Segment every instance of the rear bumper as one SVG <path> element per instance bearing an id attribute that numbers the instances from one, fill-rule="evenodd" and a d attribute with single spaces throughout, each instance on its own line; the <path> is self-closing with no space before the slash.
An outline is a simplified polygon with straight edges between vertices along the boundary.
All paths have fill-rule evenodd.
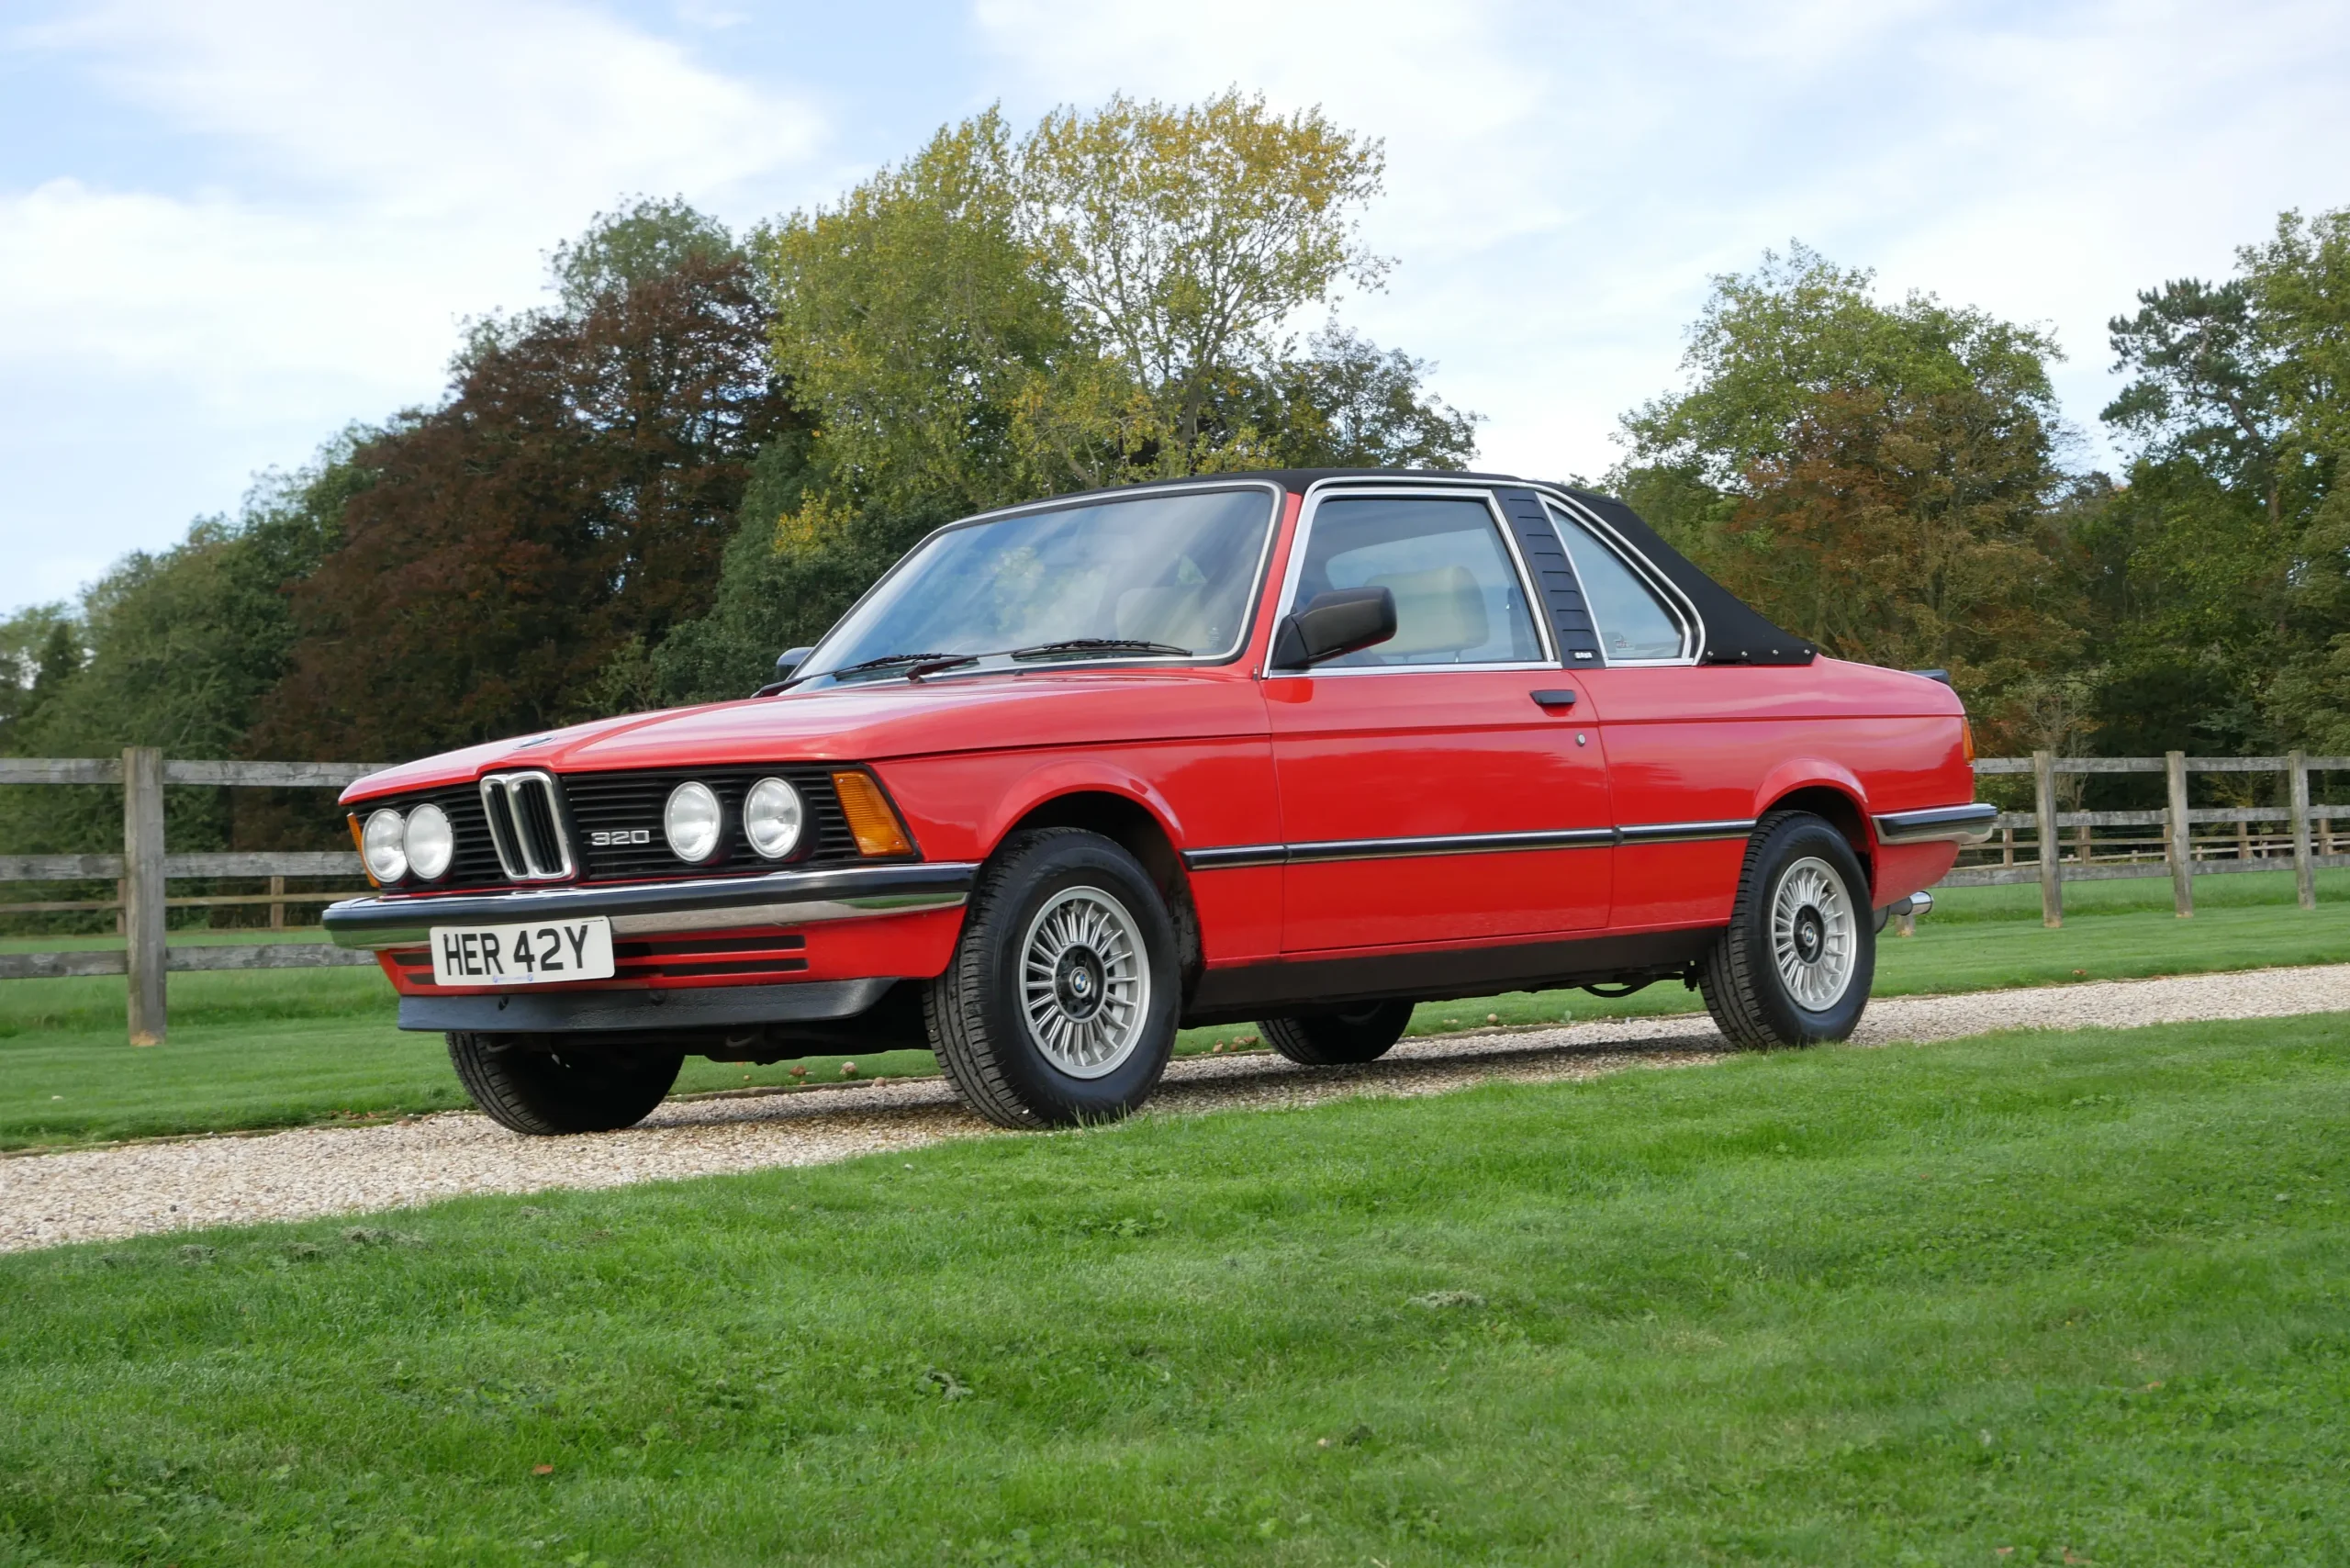
<path id="1" fill-rule="evenodd" d="M 610 918 L 615 936 L 796 925 L 957 907 L 966 901 L 978 869 L 976 862 L 942 862 L 778 871 L 748 876 L 601 886 L 538 887 L 487 893 L 375 896 L 333 904 L 325 911 L 322 924 L 340 946 L 377 951 L 426 945 L 432 925 L 505 924 L 596 916 Z"/>
<path id="2" fill-rule="evenodd" d="M 1997 805 L 1979 803 L 1877 814 L 1873 819 L 1879 844 L 1894 846 L 1947 843 L 1967 846 L 1984 843 L 1994 830 L 1998 813 Z"/>

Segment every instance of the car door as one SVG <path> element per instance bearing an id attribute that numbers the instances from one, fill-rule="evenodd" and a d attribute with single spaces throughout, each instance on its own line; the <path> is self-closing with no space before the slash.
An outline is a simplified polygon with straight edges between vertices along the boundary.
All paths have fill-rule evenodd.
<path id="1" fill-rule="evenodd" d="M 1551 500 L 1545 506 L 1569 554 L 1594 631 L 1602 666 L 1582 671 L 1606 754 L 1617 846 L 1613 854 L 1616 897 L 1610 924 L 1626 928 L 1718 924 L 1728 918 L 1751 825 L 1753 793 L 1783 734 L 1776 726 L 1740 722 L 1740 700 L 1763 686 L 1783 683 L 1790 672 L 1698 664 L 1703 631 L 1695 613 L 1663 576 L 1600 521 Z"/>
<path id="2" fill-rule="evenodd" d="M 1561 666 L 1550 617 L 1538 614 L 1523 553 L 1493 491 L 1479 487 L 1338 487 L 1309 492 L 1284 578 L 1281 614 L 1330 589 L 1384 586 L 1395 595 L 1398 632 L 1391 641 L 1300 672 L 1269 671 L 1264 683 L 1285 842 L 1282 946 L 1290 953 L 1471 941 L 1596 928 L 1608 920 L 1610 827 L 1604 751 L 1593 742 L 1589 703 Z"/>

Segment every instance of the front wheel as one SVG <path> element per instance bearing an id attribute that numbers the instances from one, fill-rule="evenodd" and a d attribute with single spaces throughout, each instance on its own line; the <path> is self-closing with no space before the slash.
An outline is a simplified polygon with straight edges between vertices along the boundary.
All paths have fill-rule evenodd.
<path id="1" fill-rule="evenodd" d="M 1136 859 L 1114 841 L 1077 828 L 1024 831 L 1006 840 L 980 874 L 953 958 L 924 993 L 924 1012 L 934 1049 L 962 1098 L 976 1113 L 1002 1126 L 1036 1127 L 1114 1119 L 1136 1108 L 1155 1088 L 1171 1054 L 1181 998 L 1173 924 L 1156 888 Z"/>
<path id="2" fill-rule="evenodd" d="M 1713 1020 L 1734 1047 L 1765 1050 L 1850 1037 L 1865 1007 L 1873 980 L 1875 935 L 1870 914 L 1867 878 L 1849 843 L 1830 823 L 1808 813 L 1792 811 L 1764 817 L 1751 839 L 1730 923 L 1700 966 L 1699 987 Z"/>
<path id="3" fill-rule="evenodd" d="M 657 1106 L 674 1085 L 682 1065 L 683 1052 L 580 1046 L 554 1037 L 450 1032 L 446 1038 L 453 1065 L 468 1094 L 485 1114 L 513 1131 L 536 1136 L 609 1131 L 632 1126 Z"/>
<path id="4" fill-rule="evenodd" d="M 1402 1037 L 1416 1005 L 1408 1001 L 1372 1003 L 1320 1014 L 1264 1020 L 1259 1026 L 1266 1040 L 1283 1057 L 1304 1066 L 1324 1066 L 1367 1063 L 1380 1058 Z"/>

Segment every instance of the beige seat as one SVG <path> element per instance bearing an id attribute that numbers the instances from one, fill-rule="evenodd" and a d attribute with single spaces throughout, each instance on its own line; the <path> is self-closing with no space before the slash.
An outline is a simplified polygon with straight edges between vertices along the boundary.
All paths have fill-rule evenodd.
<path id="1" fill-rule="evenodd" d="M 1455 655 L 1485 645 L 1491 635 L 1484 596 L 1473 574 L 1460 566 L 1450 566 L 1420 572 L 1374 577 L 1367 586 L 1388 588 L 1396 600 L 1398 634 L 1371 651 L 1381 663 L 1425 662 L 1438 655 Z"/>

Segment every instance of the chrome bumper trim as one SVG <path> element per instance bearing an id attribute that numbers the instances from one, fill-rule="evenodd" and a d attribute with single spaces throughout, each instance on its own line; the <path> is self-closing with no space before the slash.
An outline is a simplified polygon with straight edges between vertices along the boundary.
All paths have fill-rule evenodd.
<path id="1" fill-rule="evenodd" d="M 423 945 L 432 925 L 511 923 L 598 915 L 610 919 L 615 936 L 818 923 L 958 907 L 965 902 L 979 868 L 974 862 L 944 862 L 778 871 L 748 876 L 645 883 L 529 888 L 488 893 L 375 896 L 330 904 L 321 918 L 329 935 L 340 946 L 378 950 Z"/>
<path id="2" fill-rule="evenodd" d="M 1967 846 L 1986 842 L 1995 829 L 1999 809 L 1993 804 L 1977 802 L 1964 805 L 1876 814 L 1873 820 L 1879 843 L 1889 846 L 1947 842 Z"/>

